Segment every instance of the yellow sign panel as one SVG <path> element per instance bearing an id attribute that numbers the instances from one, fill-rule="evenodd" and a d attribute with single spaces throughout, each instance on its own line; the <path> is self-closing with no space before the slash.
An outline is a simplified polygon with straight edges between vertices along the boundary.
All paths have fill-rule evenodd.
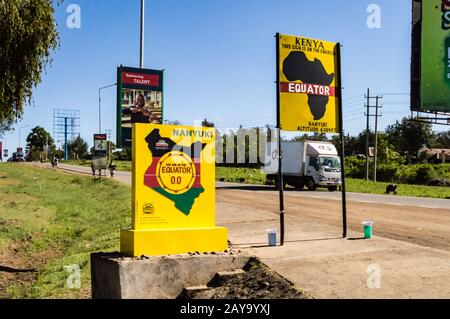
<path id="1" fill-rule="evenodd" d="M 339 105 L 337 97 L 337 87 L 340 83 L 337 70 L 336 49 L 337 44 L 330 42 L 294 36 L 279 35 L 279 61 L 280 119 L 281 129 L 287 131 L 295 131 L 325 133 L 339 133 L 338 117 Z"/>
<path id="2" fill-rule="evenodd" d="M 215 226 L 215 129 L 211 128 L 135 123 L 133 128 L 132 211 L 132 229 L 122 231 L 121 240 L 122 252 L 134 255 L 145 254 L 151 255 L 181 253 L 192 251 L 215 251 L 227 249 L 227 229 Z"/>

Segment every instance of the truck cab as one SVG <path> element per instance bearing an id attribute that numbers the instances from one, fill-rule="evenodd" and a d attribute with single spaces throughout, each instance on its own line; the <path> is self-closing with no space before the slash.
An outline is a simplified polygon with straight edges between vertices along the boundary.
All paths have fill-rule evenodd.
<path id="1" fill-rule="evenodd" d="M 320 155 L 316 156 L 307 156 L 307 163 L 309 163 L 307 170 L 307 176 L 312 177 L 305 183 L 309 190 L 314 190 L 318 187 L 326 187 L 331 191 L 335 191 L 339 185 L 341 185 L 340 181 L 341 175 L 341 170 L 340 157 L 333 155 Z"/>

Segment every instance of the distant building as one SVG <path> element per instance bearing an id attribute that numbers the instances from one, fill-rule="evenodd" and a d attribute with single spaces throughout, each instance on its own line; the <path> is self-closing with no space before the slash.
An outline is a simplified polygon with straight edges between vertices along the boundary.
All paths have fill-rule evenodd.
<path id="1" fill-rule="evenodd" d="M 429 163 L 443 163 L 450 162 L 450 149 L 435 149 L 423 148 L 419 150 L 419 157 L 426 159 Z"/>

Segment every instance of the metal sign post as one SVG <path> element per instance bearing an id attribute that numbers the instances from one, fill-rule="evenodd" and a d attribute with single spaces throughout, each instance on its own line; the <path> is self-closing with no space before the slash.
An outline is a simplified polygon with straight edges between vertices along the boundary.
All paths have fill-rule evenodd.
<path id="1" fill-rule="evenodd" d="M 347 223 L 346 200 L 346 191 L 345 168 L 345 153 L 343 123 L 342 95 L 341 72 L 341 53 L 340 49 L 341 47 L 340 43 L 336 43 L 336 64 L 337 76 L 336 95 L 339 107 L 339 114 L 338 118 L 339 124 L 339 132 L 341 144 L 340 156 L 341 166 L 341 181 L 342 185 L 341 189 L 342 193 L 342 210 L 343 232 L 343 237 L 346 238 L 347 236 Z"/>
<path id="2" fill-rule="evenodd" d="M 280 209 L 280 218 L 281 246 L 284 242 L 284 186 L 282 166 L 283 154 L 282 150 L 281 131 L 325 133 L 340 135 L 341 145 L 340 155 L 341 167 L 342 197 L 343 237 L 347 236 L 346 202 L 344 150 L 344 141 L 342 103 L 340 43 L 337 43 L 298 36 L 287 35 L 276 33 L 276 54 L 277 64 L 276 68 L 277 100 L 278 157 L 278 178 Z"/>
<path id="3" fill-rule="evenodd" d="M 284 237 L 285 233 L 284 226 L 284 184 L 282 172 L 282 156 L 283 156 L 281 147 L 282 147 L 281 139 L 280 106 L 280 80 L 279 57 L 279 32 L 276 35 L 276 84 L 277 90 L 276 99 L 277 107 L 276 105 L 277 113 L 277 118 L 278 140 L 278 182 L 279 196 L 280 218 L 280 245 L 283 246 L 284 244 Z"/>

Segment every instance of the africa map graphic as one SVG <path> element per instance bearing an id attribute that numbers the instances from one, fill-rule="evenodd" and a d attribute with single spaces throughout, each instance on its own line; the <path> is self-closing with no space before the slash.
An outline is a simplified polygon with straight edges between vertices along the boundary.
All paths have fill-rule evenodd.
<path id="1" fill-rule="evenodd" d="M 179 145 L 169 138 L 161 137 L 159 129 L 154 129 L 145 139 L 145 140 L 152 155 L 152 162 L 144 174 L 144 184 L 165 197 L 174 202 L 176 208 L 187 216 L 189 215 L 195 200 L 200 194 L 204 192 L 204 188 L 201 184 L 201 153 L 207 144 L 204 144 L 198 141 L 191 144 L 191 146 L 183 146 Z M 178 194 L 174 194 L 166 191 L 158 180 L 159 178 L 157 168 L 161 159 L 170 155 L 174 151 L 178 151 L 183 153 L 188 158 L 192 159 L 195 173 L 193 184 L 185 192 Z"/>
<path id="2" fill-rule="evenodd" d="M 321 61 L 317 59 L 310 61 L 304 52 L 298 51 L 292 51 L 283 62 L 283 73 L 289 81 L 301 81 L 304 83 L 321 85 L 326 86 L 330 86 L 335 77 L 334 73 L 330 74 L 327 73 Z M 329 97 L 327 96 L 308 94 L 308 103 L 311 113 L 316 121 L 321 119 L 324 117 L 329 99 Z"/>

